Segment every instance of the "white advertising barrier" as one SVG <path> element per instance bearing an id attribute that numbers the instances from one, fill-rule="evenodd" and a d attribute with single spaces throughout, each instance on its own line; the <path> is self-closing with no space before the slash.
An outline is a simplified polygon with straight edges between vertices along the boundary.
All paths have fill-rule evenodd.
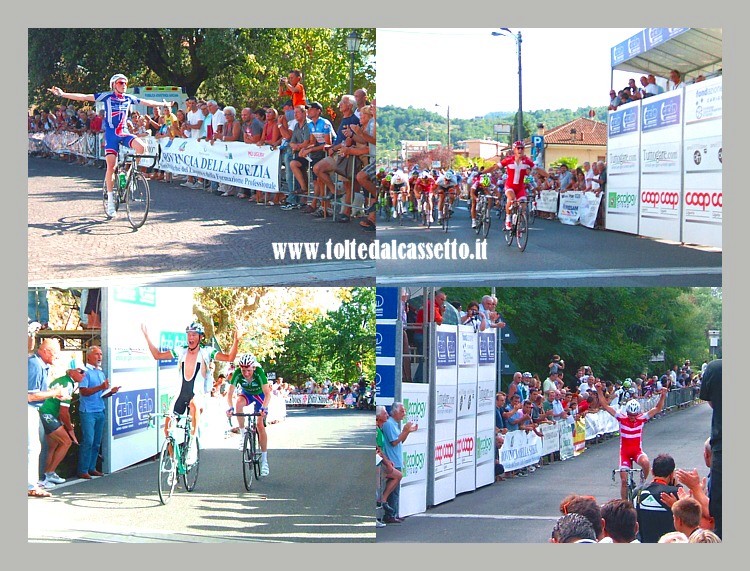
<path id="1" fill-rule="evenodd" d="M 456 475 L 455 494 L 474 490 L 476 486 L 475 482 L 476 462 L 477 379 L 478 357 L 478 338 L 472 326 L 464 325 L 459 325 L 457 334 L 458 338 L 458 398 L 455 449 Z"/>
<path id="2" fill-rule="evenodd" d="M 434 398 L 435 407 L 434 430 L 434 448 L 432 452 L 432 493 L 428 500 L 429 505 L 435 505 L 456 498 L 456 453 L 455 449 L 458 400 L 457 395 L 458 365 L 457 352 L 457 327 L 450 325 L 436 325 L 436 340 Z"/>
<path id="3" fill-rule="evenodd" d="M 565 460 L 575 456 L 575 452 L 573 438 L 573 431 L 574 425 L 567 421 L 562 421 L 557 423 L 560 433 L 560 456 L 561 460 Z"/>
<path id="4" fill-rule="evenodd" d="M 427 506 L 428 461 L 429 409 L 430 390 L 428 384 L 408 383 L 402 383 L 402 402 L 406 411 L 405 422 L 410 421 L 418 425 L 418 430 L 410 434 L 402 446 L 402 470 L 403 478 L 400 485 L 399 515 L 403 517 L 426 511 Z"/>
<path id="5" fill-rule="evenodd" d="M 541 190 L 537 201 L 537 211 L 557 213 L 558 209 L 558 204 L 559 192 L 555 190 Z"/>
<path id="6" fill-rule="evenodd" d="M 235 186 L 268 192 L 279 192 L 278 177 L 280 151 L 267 146 L 252 145 L 239 142 L 217 142 L 212 145 L 208 142 L 189 139 L 177 138 L 173 139 L 159 139 L 162 155 L 157 168 L 177 174 L 192 175 Z"/>
<path id="7" fill-rule="evenodd" d="M 560 431 L 561 423 L 546 423 L 538 425 L 538 429 L 542 434 L 542 444 L 540 452 L 541 456 L 544 456 L 560 450 Z"/>
<path id="8" fill-rule="evenodd" d="M 577 225 L 579 222 L 579 209 L 581 204 L 583 192 L 577 191 L 567 191 L 561 193 L 558 214 L 558 218 L 563 224 L 572 225 Z"/>
<path id="9" fill-rule="evenodd" d="M 607 165 L 606 206 L 605 229 L 638 234 L 638 204 L 640 177 L 640 101 L 622 106 L 614 111 L 610 111 L 608 117 Z"/>
<path id="10" fill-rule="evenodd" d="M 676 241 L 681 241 L 682 171 L 682 125 L 683 91 L 679 89 L 645 99 L 641 106 L 640 188 L 639 213 L 639 235 Z"/>
<path id="11" fill-rule="evenodd" d="M 285 403 L 289 406 L 324 406 L 328 404 L 329 400 L 327 395 L 317 394 L 290 394 L 285 397 Z"/>
<path id="12" fill-rule="evenodd" d="M 476 459 L 475 484 L 477 488 L 494 483 L 495 446 L 494 437 L 495 394 L 497 367 L 496 358 L 496 330 L 477 333 L 478 347 L 477 380 Z"/>
<path id="13" fill-rule="evenodd" d="M 586 440 L 589 440 L 601 435 L 613 433 L 619 431 L 619 425 L 613 416 L 604 410 L 601 410 L 595 413 L 588 413 L 584 415 Z"/>
<path id="14" fill-rule="evenodd" d="M 161 409 L 160 404 L 179 389 L 180 380 L 175 365 L 169 372 L 171 390 L 165 391 L 164 383 L 160 385 L 159 366 L 150 353 L 141 330 L 141 324 L 146 324 L 153 341 L 160 340 L 160 347 L 164 348 L 175 337 L 161 333 L 168 329 L 184 332 L 184 328 L 192 319 L 192 288 L 113 287 L 103 289 L 102 294 L 106 296 L 105 334 L 103 338 L 106 360 L 106 372 L 112 386 L 121 386 L 120 390 L 108 400 L 109 420 L 105 441 L 105 469 L 110 472 L 132 465 L 156 454 L 163 432 L 149 427 L 148 415 Z M 164 319 L 169 319 L 169 326 L 165 325 Z"/>
<path id="15" fill-rule="evenodd" d="M 590 228 L 594 228 L 599 207 L 603 193 L 587 192 L 582 193 L 581 198 L 581 202 L 579 206 L 579 223 L 583 226 Z"/>
<path id="16" fill-rule="evenodd" d="M 722 76 L 685 86 L 684 125 L 684 190 L 682 210 L 682 242 L 717 247 L 722 247 L 723 196 L 722 174 L 723 170 L 722 147 Z"/>
<path id="17" fill-rule="evenodd" d="M 509 432 L 505 436 L 505 440 L 500 450 L 500 461 L 505 471 L 517 470 L 538 462 L 541 456 L 542 444 L 542 439 L 532 431 L 518 430 Z"/>

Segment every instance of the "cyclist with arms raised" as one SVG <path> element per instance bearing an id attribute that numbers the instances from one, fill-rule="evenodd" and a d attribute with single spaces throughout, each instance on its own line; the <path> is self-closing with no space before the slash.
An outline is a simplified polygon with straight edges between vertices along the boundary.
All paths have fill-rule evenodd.
<path id="1" fill-rule="evenodd" d="M 171 110 L 170 105 L 164 100 L 160 102 L 141 98 L 126 93 L 128 78 L 122 74 L 115 74 L 110 79 L 110 87 L 111 91 L 91 94 L 71 93 L 64 92 L 61 88 L 54 86 L 48 90 L 56 96 L 78 101 L 100 102 L 104 104 L 105 115 L 102 124 L 104 131 L 106 171 L 105 180 L 107 191 L 107 206 L 106 213 L 109 218 L 113 218 L 116 214 L 113 197 L 114 173 L 120 144 L 126 146 L 134 150 L 136 154 L 143 154 L 146 146 L 142 140 L 128 131 L 127 123 L 131 104 L 141 104 L 151 107 L 166 107 L 168 114 Z"/>
<path id="2" fill-rule="evenodd" d="M 514 201 L 526 198 L 525 177 L 530 174 L 535 167 L 534 163 L 529 157 L 525 155 L 525 146 L 523 141 L 516 141 L 513 145 L 513 149 L 514 153 L 503 159 L 499 162 L 483 170 L 487 174 L 502 167 L 506 167 L 507 175 L 505 186 L 505 194 L 507 198 L 506 209 L 506 216 L 505 229 L 512 229 L 511 218 L 511 212 Z"/>
<path id="3" fill-rule="evenodd" d="M 182 415 L 189 409 L 192 423 L 191 432 L 195 434 L 204 403 L 205 395 L 210 395 L 213 384 L 210 366 L 212 361 L 219 361 L 230 362 L 236 357 L 239 340 L 239 333 L 235 330 L 233 343 L 229 353 L 221 352 L 210 346 L 205 346 L 200 343 L 205 336 L 203 327 L 200 323 L 194 322 L 186 327 L 187 339 L 187 346 L 181 349 L 172 349 L 161 351 L 150 341 L 145 324 L 140 326 L 152 355 L 157 360 L 172 360 L 177 359 L 179 372 L 181 377 L 180 391 L 174 398 L 170 406 L 175 414 Z M 165 435 L 169 434 L 170 418 L 165 419 Z"/>
<path id="4" fill-rule="evenodd" d="M 642 450 L 642 435 L 643 425 L 662 410 L 665 402 L 668 389 L 663 388 L 657 405 L 643 414 L 639 402 L 635 399 L 628 400 L 622 410 L 616 410 L 607 403 L 601 382 L 597 382 L 595 385 L 601 406 L 619 422 L 620 439 L 621 499 L 627 499 L 627 474 L 626 470 L 631 468 L 634 462 L 641 466 L 644 481 L 648 477 L 650 465 L 648 457 Z"/>
<path id="5" fill-rule="evenodd" d="M 254 412 L 259 412 L 262 418 L 256 425 L 258 433 L 258 441 L 261 451 L 261 469 L 260 474 L 265 477 L 269 475 L 269 468 L 267 460 L 267 434 L 265 426 L 272 390 L 264 370 L 252 354 L 246 353 L 241 356 L 237 367 L 229 380 L 229 388 L 227 394 L 227 399 L 230 407 L 227 411 L 228 417 L 235 413 L 242 414 L 245 406 L 253 405 Z M 245 417 L 240 416 L 236 418 L 240 427 L 240 450 L 242 450 L 245 436 Z M 232 404 L 235 386 L 239 391 L 234 407 Z"/>

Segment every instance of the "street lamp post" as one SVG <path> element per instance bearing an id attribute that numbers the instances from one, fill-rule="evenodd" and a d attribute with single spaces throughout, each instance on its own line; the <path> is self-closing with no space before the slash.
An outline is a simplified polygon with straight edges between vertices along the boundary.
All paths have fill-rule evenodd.
<path id="1" fill-rule="evenodd" d="M 499 32 L 492 32 L 493 36 L 510 36 L 514 37 L 517 43 L 518 67 L 518 101 L 517 124 L 517 134 L 518 140 L 523 140 L 523 122 L 522 99 L 522 58 L 521 53 L 522 36 L 520 30 L 514 35 L 508 28 L 501 28 Z"/>
<path id="2" fill-rule="evenodd" d="M 353 94 L 354 90 L 353 82 L 354 78 L 354 59 L 355 55 L 359 50 L 361 43 L 361 38 L 354 29 L 347 37 L 347 50 L 350 55 L 349 94 Z"/>
<path id="3" fill-rule="evenodd" d="M 453 169 L 452 168 L 452 160 L 453 158 L 451 149 L 450 128 L 450 107 L 451 106 L 447 105 L 447 145 L 449 156 L 449 168 Z M 436 103 L 434 106 L 439 107 L 440 105 Z"/>

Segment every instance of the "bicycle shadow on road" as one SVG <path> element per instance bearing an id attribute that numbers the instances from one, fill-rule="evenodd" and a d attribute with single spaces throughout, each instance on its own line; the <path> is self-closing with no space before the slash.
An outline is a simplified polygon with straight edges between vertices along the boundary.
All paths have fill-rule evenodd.
<path id="1" fill-rule="evenodd" d="M 48 237 L 58 235 L 67 235 L 73 233 L 84 235 L 114 236 L 134 233 L 136 230 L 131 227 L 120 225 L 116 226 L 109 223 L 109 219 L 103 214 L 100 216 L 74 216 L 61 218 L 53 223 L 29 223 L 28 227 L 47 232 L 41 237 Z"/>

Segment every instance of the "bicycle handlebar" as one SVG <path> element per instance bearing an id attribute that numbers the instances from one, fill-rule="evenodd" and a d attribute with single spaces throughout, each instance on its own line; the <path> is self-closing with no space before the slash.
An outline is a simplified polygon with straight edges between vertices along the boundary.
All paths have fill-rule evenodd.
<path id="1" fill-rule="evenodd" d="M 232 413 L 231 416 L 236 416 L 249 417 L 253 416 L 257 417 L 258 416 L 262 416 L 262 413 L 258 412 L 253 412 L 255 413 Z"/>

